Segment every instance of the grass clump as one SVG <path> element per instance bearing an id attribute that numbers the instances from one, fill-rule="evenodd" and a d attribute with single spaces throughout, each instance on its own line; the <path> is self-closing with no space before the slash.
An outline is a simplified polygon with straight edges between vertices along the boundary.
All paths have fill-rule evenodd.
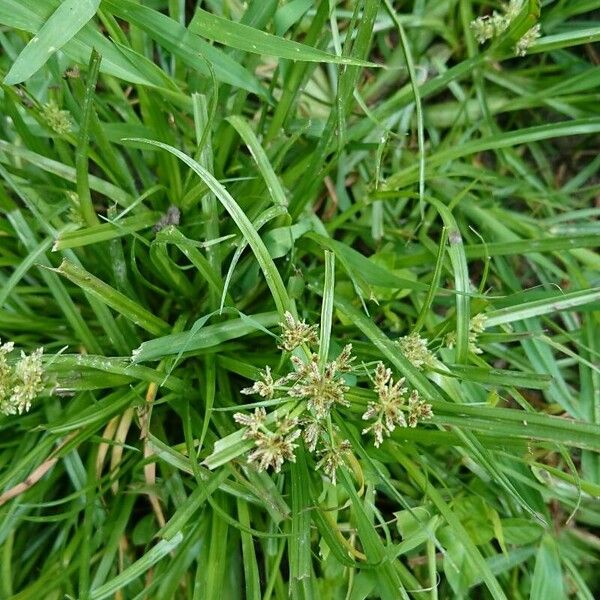
<path id="1" fill-rule="evenodd" d="M 588 0 L 494 3 L 453 0 L 305 2 L 272 0 L 188 2 L 1 0 L 0 10 L 0 338 L 0 598 L 82 598 L 418 599 L 477 598 L 591 599 L 599 596 L 600 372 L 600 280 L 598 63 L 599 5 Z"/>

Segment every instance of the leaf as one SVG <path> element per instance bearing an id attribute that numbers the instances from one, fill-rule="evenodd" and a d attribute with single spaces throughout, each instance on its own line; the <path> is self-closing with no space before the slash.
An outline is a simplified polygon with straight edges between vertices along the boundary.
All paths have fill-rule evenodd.
<path id="1" fill-rule="evenodd" d="M 278 311 L 282 317 L 285 311 L 292 308 L 286 289 L 278 270 L 256 230 L 246 215 L 221 183 L 208 171 L 196 161 L 172 146 L 153 140 L 135 138 L 128 140 L 161 148 L 169 152 L 186 164 L 201 178 L 215 195 L 235 222 L 251 247 L 262 270 L 267 284 L 270 289 Z"/>
<path id="2" fill-rule="evenodd" d="M 5 85 L 13 85 L 25 81 L 41 68 L 50 58 L 54 54 L 75 36 L 95 14 L 100 4 L 100 0 L 64 0 L 19 55 L 4 80 Z"/>
<path id="3" fill-rule="evenodd" d="M 130 83 L 161 87 L 167 85 L 169 80 L 159 67 L 142 55 L 115 43 L 103 35 L 89 21 L 68 43 L 63 46 L 62 51 L 77 64 L 87 64 L 94 48 L 102 57 L 101 72 L 118 77 Z M 0 5 L 0 23 L 12 28 L 24 30 L 36 35 L 51 14 L 47 9 L 50 5 L 38 3 L 28 3 L 27 6 L 17 0 L 1 0 Z"/>
<path id="4" fill-rule="evenodd" d="M 334 240 L 313 232 L 308 232 L 304 237 L 313 240 L 324 248 L 332 250 L 349 273 L 365 283 L 373 286 L 394 288 L 404 290 L 429 291 L 429 286 L 417 281 L 400 277 L 388 269 L 374 262 L 349 246 L 341 242 Z"/>
<path id="5" fill-rule="evenodd" d="M 61 233 L 54 243 L 52 250 L 55 251 L 70 248 L 76 248 L 88 245 L 115 239 L 154 225 L 160 216 L 159 212 L 152 212 L 148 212 L 136 215 L 136 216 L 71 231 L 65 231 Z"/>
<path id="6" fill-rule="evenodd" d="M 539 539 L 543 532 L 543 528 L 538 524 L 529 519 L 518 517 L 501 519 L 501 525 L 506 543 L 520 546 L 533 543 Z"/>
<path id="7" fill-rule="evenodd" d="M 486 323 L 486 328 L 501 324 L 509 323 L 526 319 L 537 316 L 554 313 L 565 310 L 571 310 L 577 307 L 589 304 L 594 303 L 600 300 L 600 288 L 592 288 L 585 290 L 581 290 L 573 292 L 560 294 L 553 294 L 549 297 L 499 309 L 486 313 L 487 318 Z"/>
<path id="8" fill-rule="evenodd" d="M 467 424 L 469 429 L 487 433 L 506 439 L 512 438 L 533 439 L 584 448 L 597 449 L 597 444 L 600 434 L 600 426 L 594 424 L 542 414 L 525 412 L 518 410 L 494 407 L 480 406 L 458 405 L 446 402 L 438 403 L 434 401 L 433 405 L 435 415 L 434 419 L 441 424 L 463 427 Z"/>
<path id="9" fill-rule="evenodd" d="M 75 305 L 63 283 L 58 276 L 47 268 L 40 268 L 40 274 L 46 285 L 62 311 L 66 320 L 84 343 L 88 351 L 100 352 L 101 348 L 96 338 L 91 331 Z M 39 243 L 35 235 L 31 230 L 20 210 L 13 210 L 7 214 L 7 218 L 13 227 L 19 238 L 30 253 L 35 253 L 39 247 Z M 51 263 L 43 253 L 37 258 L 43 267 L 51 267 Z M 0 164 L 0 173 L 7 179 L 7 173 Z"/>
<path id="10" fill-rule="evenodd" d="M 511 387 L 523 387 L 533 389 L 545 389 L 552 381 L 552 376 L 545 374 L 540 374 L 532 372 L 525 372 L 464 365 L 449 365 L 449 376 L 469 381 L 479 382 L 488 385 L 501 385 Z"/>
<path id="11" fill-rule="evenodd" d="M 245 531 L 240 531 L 244 571 L 245 589 L 245 598 L 248 600 L 260 600 L 261 596 L 260 589 L 261 589 L 258 563 L 254 546 L 252 535 Z M 240 523 L 246 528 L 250 528 L 250 517 L 248 507 L 248 503 L 243 500 L 237 499 L 237 510 Z"/>
<path id="12" fill-rule="evenodd" d="M 393 455 L 406 470 L 408 474 L 430 499 L 445 519 L 453 533 L 452 539 L 460 541 L 464 549 L 465 557 L 469 560 L 495 600 L 506 600 L 506 597 L 498 581 L 494 576 L 488 565 L 476 546 L 473 542 L 456 514 L 445 501 L 442 495 L 436 488 L 432 486 L 416 464 L 398 451 L 394 451 Z"/>
<path id="13" fill-rule="evenodd" d="M 114 288 L 92 275 L 84 269 L 65 260 L 64 259 L 60 266 L 54 271 L 63 275 L 72 282 L 81 287 L 84 291 L 121 314 L 136 325 L 155 335 L 163 334 L 171 328 L 167 323 Z"/>
<path id="14" fill-rule="evenodd" d="M 310 588 L 312 564 L 310 536 L 311 514 L 308 473 L 304 450 L 298 449 L 296 464 L 291 465 L 291 500 L 292 504 L 291 537 L 288 543 L 289 566 L 290 572 L 290 593 L 292 597 L 305 597 L 304 591 L 306 587 Z"/>
<path id="15" fill-rule="evenodd" d="M 257 94 L 262 97 L 266 97 L 266 91 L 259 83 L 256 78 L 237 62 L 219 49 L 210 45 L 179 23 L 165 15 L 144 5 L 128 0 L 104 0 L 103 7 L 109 10 L 118 17 L 140 28 L 151 38 L 180 59 L 187 65 L 207 77 L 211 76 L 207 61 L 211 65 L 217 78 L 221 81 Z"/>
<path id="16" fill-rule="evenodd" d="M 550 598 L 553 600 L 562 600 L 566 598 L 564 588 L 562 568 L 557 546 L 555 541 L 548 533 L 543 538 L 537 555 L 530 596 L 530 600 L 546 600 Z"/>
<path id="17" fill-rule="evenodd" d="M 202 485 L 197 486 L 194 490 L 178 508 L 163 528 L 156 535 L 164 540 L 170 540 L 176 538 L 184 527 L 194 515 L 199 508 L 221 485 L 229 476 L 228 470 L 223 469 L 220 471 L 209 475 Z"/>
<path id="18" fill-rule="evenodd" d="M 76 182 L 76 172 L 74 168 L 23 148 L 0 139 L 0 151 L 5 152 L 11 155 L 20 157 L 25 161 L 42 170 L 72 182 Z M 90 188 L 110 198 L 119 204 L 126 207 L 133 203 L 133 198 L 120 188 L 102 179 L 92 175 L 89 179 Z"/>
<path id="19" fill-rule="evenodd" d="M 352 508 L 359 536 L 368 560 L 373 563 L 378 563 L 378 567 L 375 571 L 380 588 L 380 597 L 384 600 L 396 600 L 400 598 L 409 598 L 401 581 L 395 565 L 386 555 L 386 549 L 366 511 L 364 506 L 356 491 L 348 474 L 345 469 L 340 469 L 340 476 L 341 484 L 348 494 L 349 499 L 352 504 Z"/>
<path id="20" fill-rule="evenodd" d="M 444 545 L 443 562 L 443 568 L 444 574 L 450 585 L 454 593 L 454 598 L 464 598 L 469 588 L 469 583 L 475 579 L 477 575 L 477 569 L 472 560 L 470 560 L 463 542 L 452 528 L 448 526 L 438 533 L 440 541 Z"/>
<path id="21" fill-rule="evenodd" d="M 198 8 L 190 25 L 190 30 L 202 36 L 230 47 L 252 53 L 268 55 L 298 61 L 319 62 L 371 67 L 378 66 L 369 62 L 342 56 L 337 56 L 310 46 L 272 35 L 254 28 L 213 14 Z"/>
<path id="22" fill-rule="evenodd" d="M 466 362 L 468 347 L 468 339 L 470 319 L 470 303 L 468 295 L 470 291 L 470 280 L 462 236 L 457 223 L 451 211 L 439 201 L 431 199 L 431 202 L 439 213 L 448 231 L 449 254 L 454 274 L 455 288 L 457 293 L 456 298 L 456 358 L 459 363 Z"/>
<path id="23" fill-rule="evenodd" d="M 12 273 L 8 280 L 2 282 L 2 287 L 0 290 L 0 310 L 15 287 L 39 258 L 40 256 L 45 255 L 46 251 L 49 249 L 52 242 L 51 238 L 46 238 L 30 251 L 27 257 L 22 260 L 17 268 Z"/>
<path id="24" fill-rule="evenodd" d="M 272 167 L 266 154 L 254 132 L 243 118 L 237 115 L 227 117 L 227 121 L 234 127 L 249 149 L 265 181 L 268 190 L 275 205 L 287 206 L 287 202 L 284 190 Z"/>
<path id="25" fill-rule="evenodd" d="M 291 226 L 280 227 L 269 230 L 264 236 L 264 241 L 272 258 L 279 258 L 285 256 L 292 251 L 295 241 L 312 229 L 313 223 L 308 219 L 304 219 Z"/>
<path id="26" fill-rule="evenodd" d="M 130 583 L 152 568 L 156 563 L 169 554 L 183 541 L 184 537 L 180 530 L 170 540 L 162 540 L 135 562 L 107 583 L 91 591 L 89 596 L 90 600 L 102 600 L 109 597 L 122 590 Z"/>
<path id="27" fill-rule="evenodd" d="M 221 279 L 220 274 L 216 273 L 209 261 L 195 246 L 195 242 L 186 238 L 176 227 L 170 227 L 159 232 L 155 239 L 160 242 L 171 243 L 177 246 L 182 253 L 187 257 L 206 281 L 209 286 L 217 295 L 221 295 L 223 291 L 223 283 Z"/>
<path id="28" fill-rule="evenodd" d="M 572 120 L 499 133 L 464 143 L 458 144 L 430 155 L 427 162 L 427 169 L 433 169 L 452 160 L 490 150 L 498 150 L 549 139 L 559 138 L 564 136 L 589 135 L 600 133 L 600 117 L 591 117 L 577 120 Z M 381 186 L 381 190 L 394 190 L 401 187 L 405 187 L 419 180 L 418 165 L 412 165 L 395 173 Z"/>
<path id="29" fill-rule="evenodd" d="M 311 8 L 313 4 L 312 0 L 291 0 L 277 9 L 274 19 L 275 28 L 277 36 L 283 36 L 290 28 L 295 23 Z"/>
<path id="30" fill-rule="evenodd" d="M 591 27 L 593 28 L 583 29 L 545 36 L 535 41 L 528 50 L 528 54 L 535 54 L 553 51 L 562 48 L 585 44 L 592 44 L 600 40 L 600 27 Z"/>
<path id="31" fill-rule="evenodd" d="M 216 346 L 227 341 L 247 335 L 258 330 L 257 324 L 263 327 L 270 327 L 276 325 L 280 319 L 277 313 L 273 312 L 252 315 L 254 323 L 246 319 L 240 318 L 204 327 L 195 331 L 193 327 L 190 331 L 167 335 L 143 342 L 132 354 L 132 359 L 134 363 L 156 360 L 169 356 L 196 351 Z"/>

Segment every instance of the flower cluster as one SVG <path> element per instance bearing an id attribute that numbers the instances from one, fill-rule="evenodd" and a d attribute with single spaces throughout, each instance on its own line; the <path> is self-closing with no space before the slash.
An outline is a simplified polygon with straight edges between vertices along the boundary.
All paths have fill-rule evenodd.
<path id="1" fill-rule="evenodd" d="M 290 352 L 303 344 L 311 345 L 318 343 L 318 327 L 315 325 L 309 325 L 304 321 L 296 320 L 289 311 L 284 314 L 285 321 L 279 325 L 282 329 L 282 341 L 280 349 Z"/>
<path id="2" fill-rule="evenodd" d="M 405 381 L 404 377 L 394 382 L 391 370 L 379 361 L 375 371 L 374 388 L 378 397 L 377 401 L 370 402 L 363 416 L 363 420 L 376 420 L 371 425 L 363 430 L 363 434 L 372 432 L 375 439 L 374 443 L 377 448 L 383 443 L 384 435 L 389 437 L 396 427 L 415 427 L 419 421 L 431 418 L 432 414 L 431 405 L 421 399 L 417 390 L 414 390 L 408 394 L 408 388 L 404 387 Z"/>
<path id="3" fill-rule="evenodd" d="M 320 458 L 316 465 L 316 469 L 322 469 L 325 474 L 330 478 L 333 485 L 336 485 L 336 477 L 337 469 L 343 464 L 346 457 L 351 451 L 351 446 L 350 442 L 346 440 L 343 440 L 338 443 L 334 442 L 325 445 L 323 449 L 319 452 Z"/>
<path id="4" fill-rule="evenodd" d="M 275 379 L 270 368 L 266 367 L 259 380 L 240 392 L 244 394 L 255 394 L 266 400 L 279 399 L 303 399 L 306 403 L 306 409 L 299 419 L 276 420 L 273 424 L 267 424 L 268 416 L 264 408 L 256 408 L 253 414 L 235 413 L 234 418 L 237 423 L 245 427 L 244 438 L 254 440 L 254 447 L 248 455 L 248 462 L 256 465 L 259 470 L 271 468 L 278 473 L 285 461 L 295 462 L 296 441 L 301 435 L 308 450 L 319 458 L 315 468 L 320 469 L 335 483 L 337 470 L 350 450 L 349 442 L 341 439 L 330 418 L 333 407 L 350 405 L 345 395 L 349 389 L 342 375 L 352 370 L 353 357 L 351 344 L 346 345 L 335 360 L 321 364 L 318 353 L 313 351 L 318 342 L 317 327 L 296 319 L 288 312 L 282 325 L 281 351 L 291 352 L 300 346 L 307 345 L 308 352 L 305 360 L 296 355 L 290 357 L 292 369 L 285 376 Z"/>
<path id="5" fill-rule="evenodd" d="M 285 461 L 295 462 L 295 449 L 297 445 L 294 441 L 301 435 L 301 431 L 297 428 L 298 423 L 297 419 L 287 419 L 276 421 L 274 431 L 268 429 L 265 424 L 267 415 L 264 408 L 256 408 L 253 415 L 247 415 L 240 413 L 234 414 L 234 420 L 246 428 L 243 438 L 254 440 L 255 447 L 248 457 L 248 462 L 257 464 L 259 470 L 265 470 L 271 466 L 277 474 Z"/>
<path id="6" fill-rule="evenodd" d="M 479 313 L 470 320 L 468 338 L 468 350 L 474 354 L 482 354 L 483 350 L 478 345 L 478 340 L 479 336 L 485 329 L 487 317 L 484 313 Z M 456 332 L 452 332 L 446 335 L 445 340 L 446 346 L 451 349 L 456 345 Z"/>
<path id="7" fill-rule="evenodd" d="M 515 47 L 515 51 L 516 55 L 523 57 L 527 54 L 527 51 L 532 44 L 541 36 L 540 25 L 536 24 L 523 35 L 517 43 Z"/>
<path id="8" fill-rule="evenodd" d="M 344 375 L 353 372 L 355 358 L 352 353 L 352 344 L 346 345 L 334 360 L 325 363 L 315 350 L 318 340 L 316 327 L 295 319 L 287 312 L 282 326 L 282 350 L 289 352 L 304 344 L 304 359 L 298 353 L 290 356 L 291 370 L 282 377 L 274 378 L 270 368 L 266 367 L 259 380 L 249 387 L 242 389 L 240 393 L 257 395 L 266 400 L 303 400 L 305 408 L 297 418 L 275 419 L 267 413 L 264 407 L 256 408 L 252 414 L 236 413 L 233 419 L 244 428 L 243 438 L 255 442 L 246 459 L 261 471 L 270 468 L 279 473 L 285 461 L 295 462 L 295 451 L 301 436 L 308 451 L 316 456 L 316 468 L 322 470 L 335 485 L 337 469 L 344 463 L 351 451 L 351 444 L 342 438 L 339 430 L 332 421 L 331 412 L 337 408 L 350 406 L 346 396 L 349 389 Z M 431 416 L 431 406 L 420 399 L 416 390 L 407 396 L 403 378 L 394 384 L 390 371 L 380 362 L 375 370 L 375 388 L 379 401 L 370 403 L 362 419 L 376 419 L 375 423 L 362 433 L 373 431 L 377 447 L 382 443 L 384 434 L 389 435 L 397 425 L 414 427 L 418 422 Z M 399 340 L 401 350 L 418 369 L 431 364 L 435 360 L 427 347 L 427 342 L 416 333 Z"/>
<path id="9" fill-rule="evenodd" d="M 504 6 L 502 12 L 495 11 L 490 15 L 480 17 L 471 22 L 470 26 L 477 41 L 481 44 L 502 34 L 509 28 L 514 19 L 518 16 L 523 4 L 523 0 L 510 0 L 509 4 Z M 540 35 L 540 25 L 538 23 L 525 33 L 515 46 L 515 54 L 519 56 L 525 56 L 529 47 Z"/>
<path id="10" fill-rule="evenodd" d="M 41 115 L 51 129 L 61 136 L 71 132 L 72 128 L 72 124 L 69 111 L 61 110 L 55 102 L 52 100 L 43 105 Z"/>
<path id="11" fill-rule="evenodd" d="M 291 359 L 296 373 L 289 375 L 296 380 L 288 393 L 292 397 L 306 399 L 309 408 L 314 414 L 317 419 L 322 419 L 328 416 L 334 405 L 348 406 L 348 402 L 345 398 L 345 394 L 349 389 L 344 380 L 340 375 L 351 370 L 351 364 L 354 359 L 351 354 L 352 347 L 349 343 L 335 361 L 330 362 L 321 370 L 318 363 L 318 355 L 313 353 L 307 363 L 293 355 Z"/>
<path id="12" fill-rule="evenodd" d="M 499 12 L 495 11 L 490 15 L 479 17 L 471 22 L 470 26 L 478 42 L 482 44 L 488 40 L 498 36 L 508 29 L 511 23 L 518 14 L 522 4 L 521 0 L 511 0 L 509 4 L 505 6 L 503 12 Z"/>
<path id="13" fill-rule="evenodd" d="M 271 372 L 271 368 L 267 366 L 264 373 L 261 376 L 262 380 L 257 381 L 250 387 L 242 389 L 241 394 L 250 395 L 256 394 L 266 399 L 272 399 L 275 392 L 275 388 L 279 385 L 281 380 L 274 382 Z"/>
<path id="14" fill-rule="evenodd" d="M 7 415 L 21 414 L 30 410 L 32 401 L 37 397 L 44 387 L 43 380 L 42 354 L 44 349 L 39 348 L 28 356 L 21 351 L 21 359 L 12 367 L 8 364 L 7 355 L 13 350 L 14 345 L 11 341 L 0 345 L 0 413 Z"/>
<path id="15" fill-rule="evenodd" d="M 398 344 L 402 353 L 413 366 L 420 370 L 434 365 L 435 361 L 434 357 L 428 348 L 428 341 L 417 333 L 414 332 L 410 334 L 399 338 L 396 343 Z"/>

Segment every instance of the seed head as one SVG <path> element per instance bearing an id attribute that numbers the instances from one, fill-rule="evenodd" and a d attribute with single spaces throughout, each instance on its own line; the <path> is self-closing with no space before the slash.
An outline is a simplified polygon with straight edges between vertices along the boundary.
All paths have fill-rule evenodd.
<path id="1" fill-rule="evenodd" d="M 403 355 L 408 359 L 415 368 L 420 369 L 425 368 L 434 364 L 434 358 L 428 347 L 428 342 L 417 333 L 412 333 L 408 335 L 400 338 L 397 341 L 397 342 Z"/>
<path id="2" fill-rule="evenodd" d="M 485 330 L 486 324 L 488 318 L 485 313 L 479 313 L 474 315 L 470 322 L 470 331 L 479 334 Z"/>
<path id="3" fill-rule="evenodd" d="M 480 334 L 485 330 L 485 326 L 487 319 L 486 313 L 479 313 L 470 320 L 468 338 L 468 350 L 474 354 L 482 354 L 483 350 L 478 345 L 478 339 Z M 457 336 L 456 332 L 450 332 L 445 337 L 445 343 L 448 348 L 452 349 L 456 344 Z"/>
<path id="4" fill-rule="evenodd" d="M 413 390 L 410 395 L 408 403 L 408 425 L 413 428 L 417 426 L 418 422 L 423 420 L 430 419 L 433 415 L 432 406 L 421 399 L 417 390 Z"/>
<path id="5" fill-rule="evenodd" d="M 380 401 L 387 402 L 397 402 L 402 401 L 407 390 L 403 385 L 405 381 L 405 378 L 401 378 L 395 383 L 392 377 L 391 369 L 385 367 L 384 363 L 380 362 L 376 365 L 375 382 L 375 390 L 377 393 Z"/>
<path id="6" fill-rule="evenodd" d="M 258 431 L 253 437 L 255 445 L 254 450 L 248 455 L 248 463 L 257 465 L 259 472 L 272 467 L 276 473 L 279 473 L 283 464 L 286 460 L 290 462 L 295 462 L 295 449 L 297 445 L 295 441 L 302 433 L 296 426 L 298 421 L 287 419 L 277 423 L 275 431 Z"/>
<path id="7" fill-rule="evenodd" d="M 342 373 L 350 372 L 353 367 L 352 363 L 356 357 L 352 355 L 352 344 L 347 344 L 343 349 L 339 356 L 335 360 L 333 364 L 335 365 L 335 371 Z"/>
<path id="8" fill-rule="evenodd" d="M 279 324 L 282 329 L 282 341 L 280 349 L 290 352 L 304 343 L 309 344 L 318 344 L 318 329 L 316 325 L 309 325 L 304 321 L 296 320 L 290 312 L 284 313 L 284 322 Z"/>
<path id="9" fill-rule="evenodd" d="M 480 17 L 471 22 L 470 26 L 473 33 L 478 42 L 482 44 L 488 40 L 497 37 L 509 28 L 510 24 L 518 15 L 521 9 L 522 4 L 522 0 L 511 0 L 509 4 L 505 5 L 501 13 L 494 11 L 492 15 Z"/>
<path id="10" fill-rule="evenodd" d="M 42 116 L 50 128 L 58 134 L 60 135 L 64 135 L 71 132 L 72 126 L 71 117 L 69 111 L 64 110 L 60 110 L 55 101 L 51 100 L 42 106 Z"/>
<path id="11" fill-rule="evenodd" d="M 509 22 L 512 22 L 518 15 L 521 10 L 523 4 L 523 0 L 510 0 L 509 4 L 504 7 L 506 17 L 508 18 Z"/>
<path id="12" fill-rule="evenodd" d="M 5 356 L 7 347 L 12 350 L 12 344 L 4 344 L 0 352 L 0 394 L 0 411 L 7 415 L 21 414 L 30 410 L 32 402 L 44 388 L 42 360 L 43 348 L 39 348 L 28 356 L 21 351 L 21 358 L 12 372 L 6 362 Z M 10 396 L 6 395 L 10 388 Z"/>
<path id="13" fill-rule="evenodd" d="M 256 394 L 264 398 L 269 399 L 273 397 L 275 391 L 275 387 L 278 382 L 274 381 L 272 376 L 270 367 L 266 365 L 264 373 L 261 374 L 262 381 L 256 381 L 251 387 L 240 389 L 240 393 L 247 395 L 251 395 Z"/>
<path id="14" fill-rule="evenodd" d="M 336 474 L 337 470 L 344 462 L 345 456 L 351 451 L 351 445 L 349 441 L 345 440 L 340 443 L 328 446 L 321 454 L 321 458 L 316 465 L 317 470 L 322 469 L 325 474 L 330 478 L 333 485 L 336 485 Z"/>
<path id="15" fill-rule="evenodd" d="M 371 425 L 363 430 L 363 434 L 371 432 L 375 439 L 374 443 L 377 448 L 382 444 L 385 436 L 389 436 L 397 427 L 415 427 L 419 421 L 432 417 L 431 405 L 421 400 L 418 391 L 413 390 L 407 398 L 408 389 L 404 386 L 405 378 L 400 378 L 397 382 L 393 381 L 391 370 L 385 367 L 384 363 L 379 362 L 376 367 L 374 381 L 374 388 L 378 396 L 377 401 L 369 402 L 366 411 L 362 416 L 363 420 L 376 420 Z M 408 413 L 408 424 L 405 414 Z"/>
<path id="16" fill-rule="evenodd" d="M 522 57 L 526 55 L 529 48 L 541 35 L 541 30 L 540 24 L 536 24 L 523 35 L 517 43 L 515 47 L 515 54 Z"/>
<path id="17" fill-rule="evenodd" d="M 244 435 L 244 439 L 252 439 L 258 432 L 265 421 L 267 415 L 266 410 L 262 407 L 257 407 L 252 415 L 238 412 L 233 415 L 234 420 L 239 424 L 248 428 Z"/>
<path id="18" fill-rule="evenodd" d="M 375 446 L 379 447 L 383 442 L 384 434 L 388 436 L 395 430 L 396 426 L 406 427 L 407 425 L 403 410 L 406 406 L 406 395 L 407 389 L 404 385 L 405 379 L 401 377 L 397 382 L 393 381 L 391 370 L 380 361 L 376 366 L 374 386 L 378 396 L 378 401 L 368 403 L 367 409 L 362 416 L 363 420 L 376 419 L 375 423 L 363 430 L 363 434 L 373 432 L 375 439 Z"/>
<path id="19" fill-rule="evenodd" d="M 319 368 L 317 355 L 313 353 L 306 363 L 297 357 L 292 357 L 292 362 L 296 371 L 297 381 L 288 392 L 288 396 L 306 399 L 309 407 L 317 419 L 321 419 L 327 416 L 334 405 L 348 406 L 349 402 L 345 398 L 345 394 L 349 389 L 342 378 L 338 376 L 338 365 L 336 360 L 326 364 L 322 373 Z M 352 358 L 342 358 L 342 367 L 347 368 Z"/>
<path id="20" fill-rule="evenodd" d="M 314 417 L 309 416 L 302 420 L 303 430 L 303 439 L 308 449 L 311 453 L 315 453 L 323 428 L 322 422 Z"/>
<path id="21" fill-rule="evenodd" d="M 12 370 L 7 360 L 6 355 L 13 351 L 14 345 L 11 341 L 0 345 L 0 410 L 6 414 L 4 407 L 6 400 L 9 398 L 13 384 L 13 377 Z"/>

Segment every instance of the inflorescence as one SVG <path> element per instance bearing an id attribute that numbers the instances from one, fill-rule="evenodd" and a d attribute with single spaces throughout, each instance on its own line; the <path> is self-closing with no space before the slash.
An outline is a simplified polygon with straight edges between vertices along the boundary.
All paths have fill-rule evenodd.
<path id="1" fill-rule="evenodd" d="M 275 419 L 262 407 L 256 408 L 252 414 L 236 413 L 233 419 L 244 428 L 243 438 L 254 442 L 254 446 L 246 459 L 260 470 L 272 469 L 279 473 L 285 462 L 295 462 L 295 452 L 301 437 L 307 449 L 317 457 L 316 469 L 320 469 L 335 483 L 337 470 L 344 462 L 351 450 L 350 442 L 342 438 L 338 428 L 332 421 L 331 414 L 334 409 L 351 405 L 346 395 L 349 390 L 345 375 L 355 371 L 351 344 L 346 345 L 335 359 L 329 362 L 322 361 L 315 350 L 318 344 L 318 328 L 295 318 L 287 312 L 282 327 L 282 342 L 279 348 L 289 353 L 302 346 L 304 350 L 304 359 L 300 352 L 290 355 L 291 369 L 285 376 L 275 379 L 270 368 L 266 367 L 259 380 L 249 387 L 242 389 L 240 393 L 257 395 L 266 400 L 288 400 L 297 399 L 305 401 L 305 410 L 296 418 Z M 363 433 L 373 432 L 376 447 L 382 443 L 384 434 L 388 437 L 396 426 L 413 427 L 420 421 L 432 417 L 431 406 L 422 400 L 416 390 L 409 393 L 403 378 L 394 383 L 390 369 L 379 363 L 375 370 L 374 386 L 379 400 L 369 403 L 363 416 L 365 420 L 376 419 Z M 419 367 L 432 364 L 433 356 L 427 348 L 427 342 L 415 334 L 398 341 L 413 364 Z"/>
<path id="2" fill-rule="evenodd" d="M 508 29 L 521 10 L 523 4 L 522 0 L 510 0 L 509 4 L 504 6 L 502 12 L 495 11 L 490 15 L 479 17 L 471 22 L 470 26 L 477 41 L 482 44 L 491 39 L 498 37 Z M 540 37 L 540 25 L 536 24 L 525 33 L 520 39 L 515 46 L 515 54 L 519 56 L 525 56 L 528 49 L 534 41 Z"/>
<path id="3" fill-rule="evenodd" d="M 42 106 L 41 114 L 44 120 L 51 129 L 56 133 L 60 135 L 64 135 L 70 133 L 72 130 L 72 124 L 70 112 L 65 110 L 61 110 L 55 101 L 51 100 Z"/>
<path id="4" fill-rule="evenodd" d="M 471 353 L 476 354 L 482 354 L 482 350 L 478 344 L 479 336 L 485 329 L 487 317 L 484 313 L 479 313 L 470 320 L 468 338 L 468 348 Z M 446 346 L 451 349 L 456 345 L 456 332 L 451 332 L 446 335 L 445 340 Z"/>
<path id="5" fill-rule="evenodd" d="M 372 432 L 375 439 L 375 446 L 379 447 L 384 441 L 384 435 L 389 437 L 396 427 L 415 427 L 419 421 L 431 418 L 433 414 L 430 405 L 421 399 L 417 390 L 413 390 L 409 393 L 408 388 L 404 386 L 405 378 L 394 381 L 391 370 L 379 361 L 375 371 L 374 387 L 378 397 L 377 401 L 369 402 L 367 409 L 362 417 L 364 421 L 375 419 L 375 422 L 363 430 L 363 434 Z"/>
<path id="6" fill-rule="evenodd" d="M 406 336 L 400 337 L 397 341 L 401 352 L 409 361 L 414 367 L 420 370 L 431 367 L 435 364 L 435 359 L 428 347 L 428 341 L 417 333 L 414 332 Z"/>
<path id="7" fill-rule="evenodd" d="M 0 413 L 7 415 L 21 414 L 30 410 L 32 401 L 40 394 L 44 387 L 43 378 L 44 373 L 42 363 L 43 348 L 39 348 L 29 355 L 21 351 L 21 358 L 13 367 L 8 363 L 7 356 L 14 349 L 14 345 L 11 341 L 0 345 Z"/>

